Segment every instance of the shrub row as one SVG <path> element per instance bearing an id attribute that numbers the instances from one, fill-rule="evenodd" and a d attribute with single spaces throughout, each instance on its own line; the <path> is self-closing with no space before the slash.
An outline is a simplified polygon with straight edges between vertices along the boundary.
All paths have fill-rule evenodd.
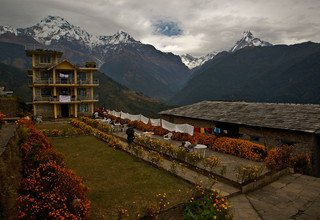
<path id="1" fill-rule="evenodd" d="M 173 132 L 172 139 L 180 141 L 188 141 L 194 144 L 205 144 L 207 147 L 216 151 L 233 155 L 255 161 L 265 161 L 268 168 L 272 170 L 280 170 L 286 167 L 293 167 L 297 173 L 311 174 L 311 160 L 309 154 L 305 153 L 294 154 L 292 151 L 292 147 L 284 146 L 275 147 L 268 151 L 265 146 L 245 140 L 225 137 L 218 137 L 212 134 L 204 134 L 195 132 L 193 136 L 183 133 L 177 132 Z M 117 117 L 110 115 L 106 115 L 110 119 L 123 124 L 131 124 L 135 128 L 144 131 L 153 131 L 157 135 L 163 135 L 169 132 L 168 130 L 148 124 L 147 125 L 142 122 L 135 121 L 131 122 L 130 120 Z"/>
<path id="2" fill-rule="evenodd" d="M 20 131 L 24 139 L 20 147 L 23 168 L 22 173 L 23 177 L 21 181 L 18 199 L 18 219 L 89 219 L 90 202 L 87 197 L 87 189 L 80 178 L 71 170 L 65 167 L 63 156 L 54 149 L 44 134 L 42 133 L 33 126 L 30 120 L 24 119 L 17 121 L 20 125 Z"/>
<path id="3" fill-rule="evenodd" d="M 173 132 L 172 138 L 173 140 L 184 141 L 188 141 L 194 144 L 203 144 L 207 146 L 211 149 L 216 151 L 233 155 L 247 159 L 255 161 L 263 161 L 267 154 L 267 150 L 265 146 L 248 141 L 239 139 L 224 137 L 219 138 L 212 134 L 204 134 L 195 132 L 193 136 L 183 133 L 177 132 Z M 142 131 L 152 131 L 155 135 L 159 135 L 161 136 L 168 133 L 169 131 L 160 127 L 149 124 L 145 124 L 140 121 L 131 121 L 127 119 L 123 119 L 110 115 L 106 115 L 110 119 L 123 124 L 124 123 L 131 124 L 135 128 Z"/>

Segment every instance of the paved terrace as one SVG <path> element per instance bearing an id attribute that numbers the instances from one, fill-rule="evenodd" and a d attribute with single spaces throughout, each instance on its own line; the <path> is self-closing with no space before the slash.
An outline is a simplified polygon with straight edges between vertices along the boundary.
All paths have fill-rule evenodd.
<path id="1" fill-rule="evenodd" d="M 235 220 L 254 220 L 258 219 L 269 220 L 303 219 L 308 220 L 320 220 L 320 178 L 313 177 L 299 174 L 290 174 L 282 177 L 276 181 L 262 188 L 246 194 L 235 194 L 229 197 L 232 212 Z M 264 166 L 264 163 L 256 162 L 217 152 L 207 149 L 206 152 L 206 157 L 214 155 L 220 157 L 223 166 L 227 166 L 227 171 L 226 175 L 229 177 L 234 178 L 234 168 L 239 165 L 251 165 Z M 167 140 L 164 141 L 168 141 L 175 146 L 181 145 L 181 141 Z M 123 132 L 118 132 L 113 134 L 122 138 L 126 138 L 126 134 Z M 217 183 L 217 188 L 223 191 L 224 184 Z M 152 135 L 152 138 L 164 140 L 163 137 Z M 137 135 L 143 135 L 143 132 L 135 130 Z"/>

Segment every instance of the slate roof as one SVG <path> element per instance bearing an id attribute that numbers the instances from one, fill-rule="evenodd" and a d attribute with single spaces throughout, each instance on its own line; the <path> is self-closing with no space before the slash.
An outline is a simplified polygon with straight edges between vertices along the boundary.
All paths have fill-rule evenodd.
<path id="1" fill-rule="evenodd" d="M 320 105 L 310 104 L 292 104 L 270 103 L 258 103 L 236 102 L 212 101 L 204 101 L 197 103 L 167 110 L 160 112 L 159 115 L 170 115 L 190 118 L 207 120 L 217 122 L 222 122 L 245 125 L 272 128 L 292 130 L 314 133 L 312 132 L 320 133 Z"/>

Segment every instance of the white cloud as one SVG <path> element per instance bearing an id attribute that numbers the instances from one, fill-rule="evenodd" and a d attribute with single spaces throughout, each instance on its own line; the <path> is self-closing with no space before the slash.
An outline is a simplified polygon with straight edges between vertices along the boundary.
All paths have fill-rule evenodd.
<path id="1" fill-rule="evenodd" d="M 242 36 L 242 31 L 251 30 L 254 35 L 272 43 L 294 43 L 308 40 L 319 42 L 320 34 L 320 0 L 271 0 L 267 1 L 257 0 L 201 0 L 197 1 L 191 0 L 112 0 L 52 0 L 48 1 L 38 0 L 1 0 L 0 16 L 1 24 L 12 25 L 16 27 L 24 27 L 33 25 L 48 15 L 58 15 L 64 17 L 71 23 L 81 27 L 92 33 L 103 35 L 110 35 L 119 30 L 124 30 L 141 42 L 152 44 L 160 50 L 171 51 L 177 54 L 188 53 L 198 56 L 216 50 L 230 49 L 237 40 Z M 164 19 L 178 23 L 183 32 L 180 36 L 169 37 L 161 36 L 154 36 L 153 31 L 154 20 Z"/>

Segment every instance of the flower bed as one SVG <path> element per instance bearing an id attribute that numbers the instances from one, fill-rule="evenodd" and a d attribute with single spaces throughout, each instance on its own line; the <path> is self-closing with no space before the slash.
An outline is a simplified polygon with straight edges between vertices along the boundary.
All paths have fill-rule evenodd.
<path id="1" fill-rule="evenodd" d="M 263 161 L 267 155 L 268 152 L 265 146 L 248 141 L 239 139 L 223 137 L 218 137 L 212 134 L 204 134 L 195 132 L 193 136 L 183 133 L 177 132 L 173 132 L 172 138 L 173 140 L 184 141 L 188 141 L 194 144 L 204 144 L 209 148 L 216 151 L 237 156 L 254 161 Z M 129 124 L 135 128 L 142 131 L 150 131 L 157 135 L 162 136 L 168 133 L 169 131 L 158 126 L 153 126 L 150 124 L 145 124 L 140 121 L 131 121 L 127 119 L 123 119 L 111 115 L 107 115 L 107 117 L 114 121 L 118 122 L 122 124 Z"/>
<path id="2" fill-rule="evenodd" d="M 45 136 L 50 137 L 62 137 L 69 136 L 80 135 L 84 135 L 88 133 L 84 132 L 86 131 L 79 128 L 70 128 L 66 129 L 40 129 L 40 132 L 44 134 Z"/>
<path id="3" fill-rule="evenodd" d="M 212 147 L 214 151 L 215 150 L 224 153 L 230 154 L 255 161 L 263 161 L 264 159 L 267 155 L 267 150 L 265 146 L 248 141 L 239 139 L 230 138 L 224 137 L 220 137 L 222 138 L 217 138 Z"/>
<path id="4" fill-rule="evenodd" d="M 192 199 L 187 203 L 184 206 L 184 211 L 183 215 L 184 219 L 188 220 L 199 219 L 217 219 L 221 220 L 230 218 L 229 214 L 230 210 L 230 206 L 225 198 L 221 196 L 218 192 L 214 191 L 209 194 L 210 195 L 206 195 L 202 198 L 197 200 Z"/>
<path id="5" fill-rule="evenodd" d="M 21 181 L 18 199 L 18 219 L 89 219 L 90 202 L 87 197 L 87 189 L 84 185 L 82 180 L 69 169 L 65 167 L 64 161 L 61 154 L 54 150 L 52 146 L 44 134 L 39 131 L 31 124 L 30 120 L 22 119 L 18 123 L 22 125 L 19 131 L 26 137 L 20 148 L 23 168 L 22 173 L 23 177 Z"/>
<path id="6" fill-rule="evenodd" d="M 159 166 L 165 159 L 164 155 L 167 155 L 185 160 L 190 163 L 196 163 L 203 159 L 200 154 L 193 152 L 188 152 L 181 148 L 177 148 L 166 142 L 161 141 L 148 138 L 137 137 L 135 142 L 140 145 L 132 144 L 127 146 L 121 142 L 118 138 L 94 128 L 91 128 L 94 135 L 108 143 L 110 147 L 122 149 L 141 158 L 143 158 L 152 163 Z M 206 205 L 217 205 L 211 210 L 215 210 L 211 213 L 224 220 L 229 213 L 229 206 L 226 201 L 226 198 L 215 192 L 205 195 L 206 191 L 203 186 L 197 185 L 195 188 L 197 193 L 195 193 L 191 201 L 187 203 L 185 207 L 189 207 L 189 211 L 194 211 L 191 206 L 197 207 L 198 201 L 212 200 L 201 205 L 194 214 L 200 216 L 205 216 L 209 207 Z M 146 218 L 156 216 L 165 208 L 170 204 L 165 195 L 163 197 L 159 193 L 160 199 L 159 203 L 155 205 L 151 205 L 146 208 Z M 119 219 L 130 217 L 130 210 L 124 209 L 119 209 Z M 181 170 L 181 166 L 186 166 L 182 162 L 181 164 L 173 160 L 169 170 L 174 173 L 174 169 L 176 172 L 178 165 Z M 215 158 L 210 161 L 211 168 L 219 164 L 219 158 Z M 84 127 L 85 122 L 78 121 L 72 124 L 77 126 Z M 198 198 L 199 187 L 202 193 L 200 196 L 205 196 L 203 199 L 195 200 L 193 198 Z"/>

